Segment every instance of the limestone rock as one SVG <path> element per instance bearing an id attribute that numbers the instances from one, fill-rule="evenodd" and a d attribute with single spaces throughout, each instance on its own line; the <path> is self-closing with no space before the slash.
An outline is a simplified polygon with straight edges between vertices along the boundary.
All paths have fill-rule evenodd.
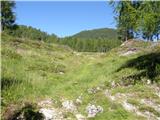
<path id="1" fill-rule="evenodd" d="M 82 104 L 82 96 L 79 96 L 76 100 L 76 104 Z"/>
<path id="2" fill-rule="evenodd" d="M 100 106 L 98 106 L 90 104 L 86 107 L 86 111 L 88 114 L 88 118 L 90 118 L 95 117 L 98 113 L 102 113 L 103 112 L 103 108 Z"/>
<path id="3" fill-rule="evenodd" d="M 148 85 L 151 84 L 151 80 L 148 79 L 147 82 Z"/>
<path id="4" fill-rule="evenodd" d="M 53 103 L 52 99 L 47 99 L 40 101 L 38 104 L 38 106 L 43 107 L 50 107 L 54 104 Z"/>
<path id="5" fill-rule="evenodd" d="M 97 87 L 90 88 L 86 91 L 90 94 L 94 94 L 101 90 L 102 90 L 98 85 Z"/>
<path id="6" fill-rule="evenodd" d="M 134 111 L 136 111 L 136 107 L 129 103 L 125 101 L 122 103 L 122 106 L 128 111 L 136 112 Z"/>
<path id="7" fill-rule="evenodd" d="M 85 116 L 84 116 L 81 114 L 77 114 L 75 115 L 77 120 L 86 120 Z"/>
<path id="8" fill-rule="evenodd" d="M 111 85 L 113 89 L 114 88 L 116 87 L 115 81 L 112 81 Z"/>
<path id="9" fill-rule="evenodd" d="M 64 108 L 68 111 L 73 112 L 77 111 L 77 109 L 72 100 L 67 100 L 63 102 L 62 103 L 63 108 Z"/>
<path id="10" fill-rule="evenodd" d="M 56 109 L 52 108 L 42 108 L 38 111 L 43 114 L 44 118 L 44 120 L 62 120 L 63 118 L 63 114 L 62 113 L 57 111 Z"/>

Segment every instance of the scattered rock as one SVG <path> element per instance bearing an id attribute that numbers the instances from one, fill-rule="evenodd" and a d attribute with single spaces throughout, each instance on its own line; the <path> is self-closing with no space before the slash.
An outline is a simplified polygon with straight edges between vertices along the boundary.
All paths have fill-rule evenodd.
<path id="1" fill-rule="evenodd" d="M 148 79 L 147 82 L 148 85 L 151 84 L 151 80 Z"/>
<path id="2" fill-rule="evenodd" d="M 54 108 L 53 105 L 54 102 L 57 102 L 52 100 L 53 99 L 46 99 L 41 101 L 38 103 L 39 108 L 40 107 L 41 107 L 39 111 L 39 113 L 43 114 L 44 118 L 44 120 L 63 120 L 63 116 L 64 118 L 62 111 Z"/>
<path id="3" fill-rule="evenodd" d="M 77 110 L 77 109 L 72 100 L 67 100 L 63 102 L 62 101 L 62 105 L 67 111 L 72 112 L 76 112 Z"/>
<path id="4" fill-rule="evenodd" d="M 46 99 L 44 100 L 43 100 L 38 103 L 38 106 L 43 107 L 52 107 L 53 103 L 53 100 L 51 99 Z"/>
<path id="5" fill-rule="evenodd" d="M 145 118 L 146 116 L 147 120 L 160 120 L 159 117 L 157 117 L 152 113 L 148 111 L 145 111 L 143 114 Z"/>
<path id="6" fill-rule="evenodd" d="M 115 97 L 118 101 L 118 99 L 126 100 L 129 95 L 131 98 L 131 94 L 118 93 L 117 94 L 116 92 Z"/>
<path id="7" fill-rule="evenodd" d="M 122 43 L 121 46 L 124 46 L 128 47 L 133 46 L 136 41 L 134 40 L 130 40 L 132 39 L 128 40 Z"/>
<path id="8" fill-rule="evenodd" d="M 81 114 L 77 114 L 75 115 L 77 120 L 86 120 L 85 116 L 84 116 Z"/>
<path id="9" fill-rule="evenodd" d="M 110 90 L 106 89 L 108 90 L 105 90 L 105 93 L 104 93 L 106 97 L 107 97 L 111 100 L 113 101 L 116 100 L 120 102 L 124 101 L 125 100 L 134 96 L 134 94 L 129 93 L 123 94 L 125 93 L 116 93 L 113 97 L 113 94 L 112 96 Z"/>
<path id="10" fill-rule="evenodd" d="M 126 56 L 137 53 L 134 51 L 128 51 L 126 52 L 121 54 L 120 56 Z"/>
<path id="11" fill-rule="evenodd" d="M 120 56 L 126 56 L 134 54 L 138 52 L 139 51 L 135 48 L 128 48 L 128 50 L 121 53 L 120 52 Z"/>
<path id="12" fill-rule="evenodd" d="M 105 92 L 105 96 L 107 97 L 112 101 L 114 101 L 120 103 L 123 107 L 124 109 L 130 112 L 134 112 L 136 115 L 145 117 L 146 118 L 149 120 L 159 120 L 159 118 L 157 117 L 152 113 L 148 111 L 143 112 L 139 111 L 138 106 L 135 106 L 127 102 L 127 99 L 132 97 L 135 95 L 130 93 L 123 94 L 125 93 L 116 93 L 113 97 L 111 94 L 110 90 L 107 89 Z M 139 102 L 147 105 L 148 105 L 153 108 L 158 112 L 160 112 L 160 106 L 159 104 L 155 104 L 154 102 L 147 100 L 143 99 Z"/>
<path id="13" fill-rule="evenodd" d="M 140 103 L 145 104 L 153 108 L 158 112 L 160 112 L 160 104 L 157 104 L 150 100 L 146 99 L 141 99 Z"/>
<path id="14" fill-rule="evenodd" d="M 63 75 L 65 73 L 63 72 L 59 72 L 60 75 Z"/>
<path id="15" fill-rule="evenodd" d="M 125 44 L 125 42 L 120 45 L 120 46 L 124 46 Z"/>
<path id="16" fill-rule="evenodd" d="M 125 101 L 123 101 L 122 105 L 127 111 L 136 112 L 137 110 L 137 108 L 133 105 Z"/>
<path id="17" fill-rule="evenodd" d="M 155 87 L 154 90 L 155 88 L 155 93 L 159 98 L 160 96 L 160 87 Z"/>
<path id="18" fill-rule="evenodd" d="M 115 81 L 112 81 L 111 85 L 113 89 L 114 88 L 116 87 Z"/>
<path id="19" fill-rule="evenodd" d="M 104 94 L 106 94 L 104 95 L 110 99 L 110 100 L 114 101 L 115 100 L 115 96 L 112 96 L 110 91 L 107 89 Z"/>
<path id="20" fill-rule="evenodd" d="M 99 87 L 90 88 L 86 91 L 90 94 L 94 94 L 101 90 L 102 89 L 98 86 Z"/>
<path id="21" fill-rule="evenodd" d="M 81 54 L 82 53 L 75 52 L 75 55 L 80 56 Z"/>
<path id="22" fill-rule="evenodd" d="M 97 91 L 100 91 L 102 89 L 99 87 L 100 86 L 96 87 Z"/>
<path id="23" fill-rule="evenodd" d="M 88 114 L 88 118 L 90 118 L 95 117 L 98 113 L 102 113 L 103 112 L 103 108 L 100 106 L 98 106 L 90 104 L 86 107 L 86 111 Z"/>
<path id="24" fill-rule="evenodd" d="M 39 112 L 43 114 L 44 118 L 44 120 L 62 120 L 63 118 L 63 116 L 62 112 L 58 112 L 56 109 L 52 108 L 41 108 Z"/>
<path id="25" fill-rule="evenodd" d="M 89 94 L 95 94 L 96 93 L 96 89 L 94 88 L 90 88 L 87 90 Z"/>
<path id="26" fill-rule="evenodd" d="M 80 95 L 76 100 L 76 104 L 82 104 L 82 95 Z"/>

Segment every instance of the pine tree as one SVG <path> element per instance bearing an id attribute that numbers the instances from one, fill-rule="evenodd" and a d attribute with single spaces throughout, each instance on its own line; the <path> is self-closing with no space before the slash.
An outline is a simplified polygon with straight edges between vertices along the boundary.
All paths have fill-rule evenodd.
<path id="1" fill-rule="evenodd" d="M 15 2 L 13 1 L 1 1 L 1 16 L 2 30 L 6 29 L 7 28 L 13 28 L 15 21 L 16 17 L 13 11 L 13 9 L 15 6 Z"/>

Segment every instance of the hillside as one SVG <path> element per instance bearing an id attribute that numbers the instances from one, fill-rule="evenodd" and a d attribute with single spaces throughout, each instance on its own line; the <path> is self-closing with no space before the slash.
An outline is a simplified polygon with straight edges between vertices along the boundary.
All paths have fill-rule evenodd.
<path id="1" fill-rule="evenodd" d="M 5 32 L 10 35 L 24 40 L 29 39 L 37 41 L 42 41 L 48 43 L 54 43 L 66 45 L 73 49 L 74 50 L 81 52 L 106 52 L 120 45 L 121 43 L 121 41 L 117 39 L 116 38 L 116 33 L 114 29 L 107 29 L 109 28 L 101 29 L 97 29 L 84 32 L 86 31 L 79 32 L 80 36 L 77 33 L 77 37 L 74 36 L 62 38 L 59 38 L 54 34 L 49 35 L 49 34 L 39 29 L 34 28 L 30 26 L 22 25 L 16 25 L 14 30 L 10 29 L 6 29 Z M 82 32 L 82 34 L 83 37 L 80 37 Z"/>
<path id="2" fill-rule="evenodd" d="M 78 51 L 79 52 L 107 52 L 111 50 L 111 49 L 116 47 L 120 45 L 121 43 L 121 42 L 117 37 L 117 33 L 115 29 L 105 28 L 101 28 L 103 29 L 96 29 L 85 31 L 83 31 L 72 36 L 63 38 L 59 40 L 59 43 L 64 45 L 68 45 L 70 47 L 74 50 Z"/>
<path id="3" fill-rule="evenodd" d="M 160 43 L 155 43 L 131 40 L 112 50 L 106 53 L 76 52 L 66 46 L 54 44 L 49 44 L 42 41 L 24 40 L 20 38 L 16 38 L 6 35 L 2 35 L 2 42 L 1 40 L 2 48 L 1 52 L 2 54 L 2 76 L 1 80 L 2 84 L 2 96 L 1 100 L 2 110 L 2 118 L 5 120 L 12 120 L 31 119 L 35 120 L 40 119 L 44 119 L 63 120 L 128 120 L 158 120 L 160 117 L 160 64 Z"/>
<path id="4" fill-rule="evenodd" d="M 50 42 L 54 42 L 56 41 L 58 37 L 54 34 L 49 35 L 49 34 L 45 32 L 40 30 L 40 29 L 35 28 L 31 26 L 21 25 L 16 25 L 14 30 L 7 29 L 4 31 L 11 35 L 15 37 L 17 37 L 23 39 L 29 39 L 41 41 Z"/>
<path id="5" fill-rule="evenodd" d="M 71 37 L 73 37 L 77 38 L 90 39 L 102 38 L 105 39 L 113 39 L 111 40 L 116 39 L 117 39 L 117 33 L 115 29 L 107 28 L 102 28 L 100 29 L 96 29 L 83 31 L 76 34 Z"/>

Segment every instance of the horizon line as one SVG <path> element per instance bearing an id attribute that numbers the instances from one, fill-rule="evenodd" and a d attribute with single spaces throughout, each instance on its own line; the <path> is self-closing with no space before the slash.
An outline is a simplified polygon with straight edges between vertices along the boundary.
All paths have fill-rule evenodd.
<path id="1" fill-rule="evenodd" d="M 89 29 L 85 29 L 78 32 L 73 33 L 75 34 L 60 36 L 62 35 L 58 35 L 55 33 L 49 33 L 46 31 L 36 27 L 30 25 L 18 24 L 16 25 L 22 26 L 31 27 L 38 30 L 38 29 L 42 32 L 44 32 L 48 34 L 48 35 L 52 35 L 53 34 L 57 36 L 59 38 L 70 37 L 75 35 L 81 32 L 85 31 L 89 31 L 94 30 L 103 29 L 107 28 L 108 29 L 112 29 L 116 30 L 116 27 L 106 27 L 108 26 L 104 27 L 101 27 Z"/>

